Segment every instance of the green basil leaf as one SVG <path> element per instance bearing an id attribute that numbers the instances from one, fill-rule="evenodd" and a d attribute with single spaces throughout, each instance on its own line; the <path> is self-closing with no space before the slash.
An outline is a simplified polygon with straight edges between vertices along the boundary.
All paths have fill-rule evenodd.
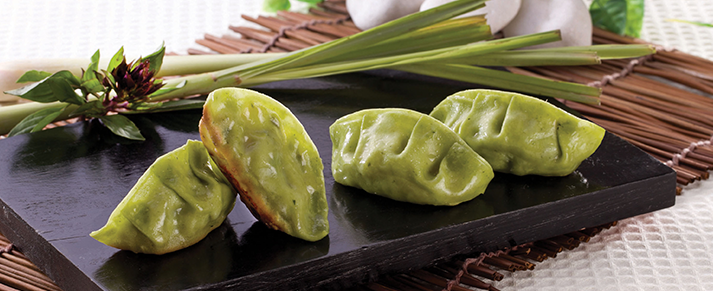
<path id="1" fill-rule="evenodd" d="M 57 79 L 62 79 L 71 85 L 79 87 L 79 80 L 70 72 L 65 70 L 57 72 L 46 78 L 40 81 L 17 89 L 6 91 L 5 93 L 12 95 L 19 96 L 23 98 L 37 102 L 46 103 L 58 101 L 61 101 L 60 97 L 55 95 L 50 85 L 50 80 Z"/>
<path id="2" fill-rule="evenodd" d="M 103 92 L 105 88 L 104 87 L 96 77 L 94 78 L 86 81 L 81 84 L 81 87 L 85 89 L 87 92 L 92 93 Z"/>
<path id="3" fill-rule="evenodd" d="M 103 124 L 108 128 L 115 134 L 122 137 L 133 140 L 140 140 L 142 141 L 146 139 L 141 135 L 140 131 L 132 121 L 125 116 L 118 114 L 112 115 L 99 117 Z"/>
<path id="4" fill-rule="evenodd" d="M 603 29 L 622 35 L 628 35 L 634 37 L 639 37 L 641 29 L 643 25 L 644 9 L 644 0 L 594 0 L 590 7 L 590 14 L 594 25 Z"/>
<path id="5" fill-rule="evenodd" d="M 18 83 L 33 82 L 37 82 L 42 80 L 52 75 L 51 73 L 43 71 L 32 70 L 27 72 L 26 72 L 15 82 Z"/>
<path id="6" fill-rule="evenodd" d="M 82 97 L 77 94 L 71 86 L 68 81 L 62 78 L 50 78 L 45 81 L 49 86 L 53 94 L 58 101 L 79 105 L 83 104 L 86 102 Z"/>
<path id="7" fill-rule="evenodd" d="M 130 114 L 153 113 L 175 111 L 195 109 L 201 109 L 206 101 L 200 100 L 176 100 L 172 101 L 153 103 L 142 103 L 136 106 L 131 108 L 133 110 L 122 114 Z"/>
<path id="8" fill-rule="evenodd" d="M 112 72 L 124 59 L 124 50 L 123 45 L 115 54 L 111 59 L 107 68 L 107 72 Z"/>
<path id="9" fill-rule="evenodd" d="M 54 73 L 50 78 L 61 78 L 67 81 L 73 88 L 77 88 L 80 87 L 81 83 L 80 79 L 78 78 L 69 71 L 65 70 Z"/>
<path id="10" fill-rule="evenodd" d="M 39 131 L 41 130 L 59 116 L 62 111 L 66 106 L 62 107 L 55 107 L 43 109 L 35 112 L 29 115 L 21 121 L 9 132 L 8 137 L 12 136 Z"/>
<path id="11" fill-rule="evenodd" d="M 100 51 L 98 49 L 93 55 L 91 58 L 91 61 L 81 79 L 81 82 L 84 83 L 92 79 L 96 79 L 95 73 L 94 72 L 98 70 L 98 67 L 100 55 Z"/>
<path id="12" fill-rule="evenodd" d="M 145 57 L 141 58 L 141 61 L 146 60 L 150 61 L 149 62 L 149 69 L 156 74 L 160 70 L 165 53 L 165 47 L 163 43 L 158 50 L 150 54 Z"/>
<path id="13" fill-rule="evenodd" d="M 69 117 L 74 117 L 83 115 L 89 117 L 98 117 L 103 116 L 106 112 L 106 110 L 102 104 L 100 100 L 93 100 L 82 105 L 70 113 Z"/>

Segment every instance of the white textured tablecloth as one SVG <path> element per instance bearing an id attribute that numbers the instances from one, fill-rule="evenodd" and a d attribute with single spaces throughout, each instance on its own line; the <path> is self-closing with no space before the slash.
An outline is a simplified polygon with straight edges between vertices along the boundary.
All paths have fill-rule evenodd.
<path id="1" fill-rule="evenodd" d="M 562 253 L 556 258 L 538 264 L 535 270 L 508 274 L 504 280 L 494 285 L 502 290 L 713 290 L 713 181 L 705 181 L 686 187 L 683 196 L 678 197 L 674 207 L 621 221 L 619 225 L 606 231 L 574 250 Z M 0 0 L 0 62 L 28 58 L 67 57 L 89 57 L 99 48 L 105 56 L 112 55 L 122 44 L 129 56 L 147 55 L 164 42 L 169 52 L 185 53 L 188 48 L 201 48 L 193 42 L 207 33 L 218 35 L 229 33 L 228 25 L 246 25 L 240 14 L 255 15 L 261 13 L 261 0 L 205 1 L 182 0 L 178 1 L 84 1 L 31 0 L 17 1 Z M 713 23 L 713 0 L 646 0 L 645 22 L 641 38 L 665 46 L 672 47 L 713 60 L 713 29 L 665 21 L 669 18 L 675 18 Z"/>

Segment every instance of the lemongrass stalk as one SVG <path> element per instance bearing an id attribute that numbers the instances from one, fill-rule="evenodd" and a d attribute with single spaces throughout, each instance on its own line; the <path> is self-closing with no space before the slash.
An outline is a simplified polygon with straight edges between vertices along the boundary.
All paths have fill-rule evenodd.
<path id="1" fill-rule="evenodd" d="M 351 60 L 334 63 L 316 65 L 278 71 L 244 78 L 241 71 L 242 66 L 211 73 L 207 73 L 168 80 L 166 87 L 171 88 L 182 84 L 186 84 L 179 89 L 163 94 L 151 97 L 153 101 L 160 101 L 190 95 L 207 93 L 219 88 L 231 86 L 238 86 L 247 87 L 270 82 L 284 80 L 316 77 L 389 67 L 393 66 L 423 62 L 448 62 L 448 58 L 459 58 L 480 55 L 493 52 L 523 47 L 560 40 L 560 35 L 558 31 L 548 32 L 502 39 L 454 47 L 379 58 L 360 60 Z"/>
<path id="2" fill-rule="evenodd" d="M 31 102 L 29 103 L 25 103 L 9 106 L 0 107 L 0 116 L 2 116 L 2 122 L 0 122 L 0 134 L 6 134 L 16 125 L 26 117 L 33 113 L 46 108 L 60 108 L 67 105 L 64 103 L 57 102 L 49 103 L 41 103 Z M 59 117 L 55 120 L 62 120 L 67 119 L 67 115 L 62 117 Z"/>
<path id="3" fill-rule="evenodd" d="M 166 88 L 177 88 L 173 91 L 152 97 L 152 101 L 159 101 L 188 96 L 207 93 L 222 87 L 241 86 L 245 87 L 278 80 L 313 77 L 380 68 L 398 65 L 441 60 L 445 61 L 449 58 L 458 58 L 517 48 L 559 40 L 559 33 L 558 31 L 516 37 L 429 51 L 389 57 L 357 61 L 346 61 L 338 63 L 317 65 L 312 67 L 281 71 L 263 75 L 246 78 L 241 77 L 242 69 L 249 68 L 253 63 L 243 65 L 219 71 L 166 80 Z M 22 108 L 23 104 L 6 107 L 0 107 L 0 116 L 3 116 L 3 127 L 0 127 L 0 133 L 6 133 L 24 118 L 21 114 L 11 114 L 12 118 L 4 118 L 8 111 L 28 112 Z M 46 106 L 53 106 L 51 102 Z M 285 58 L 291 55 L 286 53 Z M 35 111 L 40 109 L 33 107 Z M 25 116 L 33 112 L 29 112 Z"/>
<path id="4" fill-rule="evenodd" d="M 468 44 L 493 38 L 489 27 L 482 16 L 475 16 L 464 18 L 452 19 L 392 38 L 349 54 L 351 59 L 369 58 L 382 57 L 449 47 Z M 319 63 L 332 62 L 329 58 Z"/>
<path id="5" fill-rule="evenodd" d="M 603 60 L 611 59 L 632 58 L 654 54 L 656 51 L 654 46 L 646 44 L 641 44 L 621 45 L 614 44 L 610 45 L 602 45 L 582 46 L 560 47 L 554 48 L 534 49 L 528 51 L 535 52 L 594 52 Z"/>
<path id="6" fill-rule="evenodd" d="M 591 104 L 599 104 L 600 89 L 574 83 L 554 81 L 538 78 L 514 74 L 507 72 L 484 68 L 466 65 L 441 64 L 429 63 L 423 63 L 414 65 L 405 65 L 394 67 L 395 69 L 425 75 L 444 78 L 500 88 L 517 88 L 518 91 L 530 94 L 560 98 L 577 102 Z"/>
<path id="7" fill-rule="evenodd" d="M 279 69 L 295 68 L 315 64 L 341 56 L 339 60 L 349 59 L 349 54 L 390 39 L 446 20 L 465 13 L 484 7 L 485 0 L 457 0 L 428 10 L 414 13 L 362 32 L 349 36 L 293 52 L 284 57 L 251 65 L 247 67 L 239 68 L 241 78 L 247 78 Z M 236 70 L 226 71 L 227 75 L 233 75 Z"/>
<path id="8" fill-rule="evenodd" d="M 28 85 L 25 83 L 18 83 L 16 82 L 25 72 L 33 70 L 55 73 L 62 70 L 67 70 L 76 75 L 82 75 L 82 68 L 88 67 L 89 61 L 85 58 L 66 58 L 62 59 L 56 58 L 46 59 L 32 59 L 12 61 L 0 63 L 0 102 L 5 102 L 16 101 L 21 99 L 17 96 L 1 93 L 3 92 L 22 87 Z M 206 72 L 216 71 L 227 68 L 263 60 L 275 57 L 270 53 L 263 54 L 207 55 L 181 56 L 168 56 L 164 57 L 162 66 L 156 77 L 174 76 L 187 75 Z M 106 59 L 101 59 L 98 66 L 105 69 L 110 60 Z"/>
<path id="9" fill-rule="evenodd" d="M 592 65 L 601 64 L 601 60 L 595 52 L 550 52 L 528 51 L 508 51 L 506 52 L 497 52 L 488 54 L 484 56 L 478 56 L 460 59 L 453 59 L 448 62 L 455 64 L 462 64 L 482 66 L 510 66 L 514 67 L 535 66 L 565 66 Z"/>

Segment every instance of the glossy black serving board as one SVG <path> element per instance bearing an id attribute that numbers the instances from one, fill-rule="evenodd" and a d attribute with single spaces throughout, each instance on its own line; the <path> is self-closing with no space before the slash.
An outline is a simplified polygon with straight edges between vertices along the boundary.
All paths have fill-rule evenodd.
<path id="1" fill-rule="evenodd" d="M 324 288 L 337 289 L 376 278 L 380 274 L 407 271 L 458 255 L 499 249 L 621 219 L 671 206 L 675 198 L 675 172 L 610 133 L 606 135 L 598 151 L 569 176 L 551 178 L 497 174 L 484 195 L 456 207 L 419 206 L 389 200 L 334 183 L 330 170 L 331 150 L 328 127 L 337 118 L 360 109 L 378 107 L 406 107 L 427 113 L 446 96 L 472 85 L 389 71 L 378 71 L 314 79 L 273 83 L 257 89 L 279 100 L 297 115 L 316 144 L 324 161 L 331 233 L 327 238 L 311 244 L 268 229 L 254 219 L 242 204 L 238 203 L 226 222 L 197 244 L 187 249 L 161 256 L 136 254 L 107 247 L 87 235 L 105 223 L 110 213 L 155 158 L 184 144 L 187 139 L 199 139 L 197 128 L 200 110 L 163 114 L 131 116 L 147 138 L 146 142 L 134 142 L 115 137 L 93 121 L 0 140 L 0 230 L 65 290 L 173 290 L 188 289 L 287 290 Z"/>

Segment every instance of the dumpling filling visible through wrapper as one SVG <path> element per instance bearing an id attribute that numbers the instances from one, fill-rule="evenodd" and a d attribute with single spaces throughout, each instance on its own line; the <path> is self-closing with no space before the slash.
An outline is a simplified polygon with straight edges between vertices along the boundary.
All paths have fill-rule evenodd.
<path id="1" fill-rule="evenodd" d="M 158 158 L 147 170 L 111 214 L 106 225 L 90 234 L 95 239 L 109 246 L 138 253 L 161 254 L 171 252 L 191 246 L 204 238 L 211 231 L 221 225 L 235 204 L 236 194 L 232 187 L 211 160 L 202 142 L 189 140 L 187 144 Z"/>
<path id="2" fill-rule="evenodd" d="M 241 199 L 257 219 L 269 227 L 308 241 L 316 241 L 325 237 L 329 231 L 327 216 L 328 211 L 322 161 L 316 147 L 299 121 L 286 107 L 268 96 L 248 89 L 232 88 L 214 90 L 207 98 L 199 128 L 202 140 L 214 160 L 228 179 L 237 188 Z"/>
<path id="3" fill-rule="evenodd" d="M 332 170 L 335 181 L 344 185 L 361 188 L 367 192 L 396 200 L 418 204 L 435 205 L 455 205 L 470 200 L 483 193 L 494 175 L 490 165 L 467 145 L 458 135 L 437 120 L 427 115 L 407 109 L 370 109 L 361 111 L 342 117 L 330 126 L 330 135 L 333 143 Z"/>
<path id="4" fill-rule="evenodd" d="M 448 97 L 434 108 L 430 115 L 444 123 L 461 137 L 472 148 L 490 163 L 494 171 L 522 175 L 565 176 L 573 172 L 581 162 L 594 153 L 601 143 L 605 133 L 604 129 L 593 123 L 575 116 L 551 104 L 536 98 L 516 93 L 491 90 L 464 90 Z"/>

